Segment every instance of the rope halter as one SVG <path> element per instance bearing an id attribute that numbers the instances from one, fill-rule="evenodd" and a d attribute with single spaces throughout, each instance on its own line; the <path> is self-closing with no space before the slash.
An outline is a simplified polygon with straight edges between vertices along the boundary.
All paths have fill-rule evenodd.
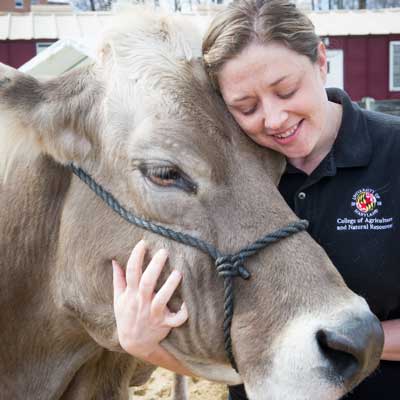
<path id="1" fill-rule="evenodd" d="M 224 281 L 224 319 L 223 326 L 225 351 L 230 362 L 235 371 L 238 372 L 232 349 L 231 330 L 234 306 L 233 278 L 240 277 L 245 280 L 249 279 L 251 275 L 244 265 L 244 260 L 249 257 L 257 253 L 264 248 L 275 242 L 299 232 L 306 230 L 309 224 L 307 220 L 299 220 L 262 237 L 234 254 L 224 254 L 212 245 L 202 240 L 187 234 L 170 229 L 141 218 L 129 212 L 107 191 L 97 184 L 93 178 L 82 169 L 71 164 L 69 166 L 74 174 L 90 187 L 104 202 L 126 221 L 132 224 L 167 238 L 198 249 L 209 255 L 214 260 L 217 273 Z"/>

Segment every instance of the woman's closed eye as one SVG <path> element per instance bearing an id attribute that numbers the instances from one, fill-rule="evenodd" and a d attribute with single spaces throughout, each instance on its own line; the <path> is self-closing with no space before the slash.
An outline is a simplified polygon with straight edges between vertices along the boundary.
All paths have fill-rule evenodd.
<path id="1" fill-rule="evenodd" d="M 250 107 L 252 108 L 247 108 L 243 110 L 240 110 L 241 114 L 245 115 L 246 116 L 253 114 L 256 110 L 257 107 L 255 106 Z"/>
<path id="2" fill-rule="evenodd" d="M 288 99 L 292 97 L 297 91 L 297 89 L 293 89 L 295 90 L 287 91 L 283 91 L 277 94 L 277 96 L 281 99 Z"/>

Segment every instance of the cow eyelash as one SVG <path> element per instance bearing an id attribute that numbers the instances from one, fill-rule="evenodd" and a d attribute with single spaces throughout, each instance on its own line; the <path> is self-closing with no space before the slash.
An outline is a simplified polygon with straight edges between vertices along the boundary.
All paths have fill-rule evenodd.
<path id="1" fill-rule="evenodd" d="M 179 179 L 180 178 L 180 174 L 179 173 L 176 169 L 169 167 L 161 166 L 163 167 L 159 167 L 150 169 L 150 173 L 151 172 L 153 177 L 157 177 L 156 178 L 167 182 L 170 181 L 175 181 Z"/>
<path id="2" fill-rule="evenodd" d="M 142 165 L 139 169 L 146 179 L 156 186 L 167 188 L 170 187 L 174 187 L 185 191 L 189 193 L 197 193 L 197 186 L 182 172 L 178 168 L 174 166 L 156 166 Z"/>

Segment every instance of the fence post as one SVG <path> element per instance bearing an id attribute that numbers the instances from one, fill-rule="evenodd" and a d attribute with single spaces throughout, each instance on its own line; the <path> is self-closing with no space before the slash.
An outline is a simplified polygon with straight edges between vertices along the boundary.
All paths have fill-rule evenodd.
<path id="1" fill-rule="evenodd" d="M 362 104 L 366 110 L 374 110 L 375 108 L 375 99 L 371 97 L 363 97 L 361 101 Z"/>

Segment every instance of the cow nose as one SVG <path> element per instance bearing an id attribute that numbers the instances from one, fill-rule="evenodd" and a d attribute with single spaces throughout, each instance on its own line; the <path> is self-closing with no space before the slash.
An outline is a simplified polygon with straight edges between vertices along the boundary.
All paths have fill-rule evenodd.
<path id="1" fill-rule="evenodd" d="M 338 377 L 348 388 L 352 388 L 373 371 L 378 366 L 383 346 L 383 340 L 384 340 L 382 327 L 378 319 L 372 313 L 363 318 L 353 318 L 335 329 L 320 329 L 316 334 L 316 338 L 321 352 L 329 362 L 334 372 L 334 376 Z"/>

